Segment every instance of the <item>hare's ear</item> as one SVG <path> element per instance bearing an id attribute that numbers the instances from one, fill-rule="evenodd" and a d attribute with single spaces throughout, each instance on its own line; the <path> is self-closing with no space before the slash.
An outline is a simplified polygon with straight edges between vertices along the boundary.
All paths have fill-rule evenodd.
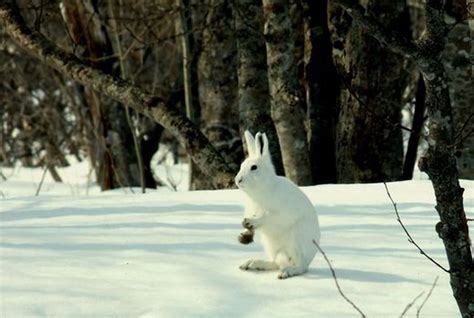
<path id="1" fill-rule="evenodd" d="M 252 157 L 256 155 L 255 140 L 251 133 L 247 130 L 244 133 L 245 138 L 248 152 L 249 157 Z"/>
<path id="2" fill-rule="evenodd" d="M 262 149 L 261 154 L 264 157 L 272 158 L 271 157 L 269 149 L 269 144 L 268 139 L 265 133 L 262 133 L 261 137 L 263 141 L 263 145 L 261 149 Z"/>
<path id="3" fill-rule="evenodd" d="M 258 132 L 255 136 L 255 149 L 259 157 L 263 156 L 264 152 L 265 143 L 264 138 L 265 133 Z"/>

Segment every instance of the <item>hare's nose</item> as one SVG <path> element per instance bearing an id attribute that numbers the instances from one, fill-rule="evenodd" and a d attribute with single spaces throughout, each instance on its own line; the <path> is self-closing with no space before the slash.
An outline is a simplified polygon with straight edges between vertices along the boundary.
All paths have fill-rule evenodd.
<path id="1" fill-rule="evenodd" d="M 240 184 L 242 182 L 243 178 L 240 178 L 237 180 L 237 184 Z"/>

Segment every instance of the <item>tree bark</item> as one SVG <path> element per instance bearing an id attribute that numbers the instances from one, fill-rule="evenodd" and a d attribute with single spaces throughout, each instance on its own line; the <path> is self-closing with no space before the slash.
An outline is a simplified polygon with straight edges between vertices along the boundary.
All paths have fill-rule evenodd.
<path id="1" fill-rule="evenodd" d="M 190 11 L 189 0 L 185 1 L 181 0 L 176 0 L 176 4 L 178 8 L 179 12 L 176 23 L 177 34 L 181 34 L 178 39 L 180 44 L 182 59 L 183 77 L 184 99 L 186 115 L 193 123 L 197 122 L 196 110 L 194 105 L 198 102 L 196 96 L 192 93 L 195 92 L 193 81 L 197 79 L 196 64 L 191 53 L 192 34 L 189 33 L 192 28 L 192 21 Z M 188 155 L 188 175 L 189 181 L 188 188 L 191 189 L 195 183 L 196 171 L 197 167 L 193 163 L 192 158 Z"/>
<path id="2" fill-rule="evenodd" d="M 457 167 L 453 144 L 454 140 L 452 109 L 449 96 L 447 75 L 440 57 L 440 53 L 443 49 L 448 28 L 444 23 L 445 13 L 441 2 L 436 0 L 426 0 L 426 30 L 421 38 L 415 43 L 398 32 L 384 27 L 375 19 L 366 13 L 364 9 L 350 0 L 334 0 L 343 6 L 358 24 L 362 26 L 375 38 L 393 51 L 409 58 L 415 63 L 423 75 L 426 86 L 426 105 L 429 117 L 428 151 L 419 161 L 420 170 L 425 171 L 430 177 L 434 190 L 437 204 L 436 209 L 441 220 L 435 227 L 444 244 L 450 268 L 450 281 L 454 297 L 463 318 L 474 317 L 474 263 L 471 250 L 471 241 L 469 237 L 469 229 L 463 205 L 463 189 L 459 184 Z"/>
<path id="3" fill-rule="evenodd" d="M 304 97 L 302 96 L 299 80 L 298 63 L 294 51 L 297 47 L 297 27 L 293 25 L 290 12 L 299 9 L 296 4 L 286 0 L 263 0 L 265 25 L 264 32 L 267 52 L 268 77 L 271 99 L 271 112 L 278 136 L 282 155 L 283 164 L 286 176 L 298 185 L 309 185 L 313 183 L 307 138 Z"/>
<path id="4" fill-rule="evenodd" d="M 152 159 L 154 155 L 158 150 L 159 146 L 159 142 L 164 129 L 161 125 L 156 124 L 155 122 L 148 119 L 144 123 L 144 129 L 143 135 L 139 137 L 140 143 L 140 147 L 144 165 L 145 188 L 157 188 L 157 183 L 154 178 L 152 169 L 151 164 Z"/>
<path id="5" fill-rule="evenodd" d="M 328 26 L 328 5 L 327 0 L 302 0 L 304 11 L 304 17 L 306 37 L 306 54 L 305 74 L 306 96 L 309 121 L 309 148 L 313 179 L 316 184 L 329 183 L 336 183 L 335 127 L 337 112 L 337 97 L 339 93 L 337 74 L 332 57 L 332 46 Z"/>
<path id="6" fill-rule="evenodd" d="M 402 175 L 400 179 L 403 180 L 411 180 L 413 177 L 413 172 L 415 165 L 417 157 L 418 152 L 418 148 L 420 137 L 423 126 L 425 113 L 425 86 L 424 81 L 422 76 L 420 74 L 418 81 L 417 89 L 416 93 L 414 111 L 410 135 L 405 156 Z"/>
<path id="7" fill-rule="evenodd" d="M 284 171 L 282 162 L 279 142 L 274 123 L 271 117 L 271 111 L 267 72 L 266 49 L 263 34 L 263 12 L 261 0 L 242 0 L 236 2 L 235 9 L 236 36 L 238 47 L 238 95 L 241 136 L 245 130 L 249 130 L 254 134 L 259 131 L 265 132 L 269 140 L 270 151 L 277 175 L 284 175 Z"/>
<path id="8" fill-rule="evenodd" d="M 194 160 L 206 174 L 212 178 L 214 187 L 229 187 L 233 185 L 234 170 L 229 167 L 223 158 L 212 146 L 204 135 L 180 112 L 176 108 L 166 104 L 161 97 L 148 94 L 139 88 L 124 80 L 107 74 L 85 63 L 73 55 L 66 52 L 55 45 L 41 34 L 28 28 L 25 23 L 14 2 L 0 2 L 0 17 L 4 23 L 6 33 L 23 48 L 28 50 L 46 64 L 74 80 L 118 101 L 131 107 L 141 113 L 153 119 L 174 134 Z"/>
<path id="9" fill-rule="evenodd" d="M 339 182 L 379 182 L 387 180 L 396 180 L 401 176 L 403 161 L 402 133 L 398 125 L 401 119 L 402 97 L 408 80 L 403 58 L 382 47 L 360 26 L 353 24 L 346 35 L 344 47 L 343 65 L 342 65 L 345 89 L 341 99 L 341 108 L 337 131 L 337 169 Z M 367 5 L 367 12 L 375 16 L 380 16 L 388 26 L 409 34 L 409 17 L 405 0 L 368 0 Z M 387 122 L 394 123 L 390 126 Z"/>
<path id="10" fill-rule="evenodd" d="M 442 59 L 447 73 L 450 96 L 452 102 L 454 125 L 454 131 L 456 135 L 456 154 L 459 173 L 460 178 L 470 179 L 474 179 L 474 109 L 473 111 L 474 100 L 473 69 L 471 60 L 473 52 L 472 37 L 472 32 L 468 23 L 467 0 L 451 0 L 446 2 L 447 10 L 447 14 L 446 18 L 449 22 L 451 27 L 447 35 L 446 43 L 442 52 Z"/>
<path id="11" fill-rule="evenodd" d="M 202 35 L 202 50 L 199 57 L 198 71 L 199 94 L 201 113 L 201 128 L 210 141 L 219 152 L 223 153 L 228 160 L 228 165 L 233 169 L 238 169 L 243 157 L 242 144 L 239 132 L 237 89 L 237 54 L 233 21 L 233 10 L 230 2 L 221 0 L 211 0 L 208 2 L 209 8 L 206 18 L 206 26 Z M 213 187 L 207 177 L 199 171 L 199 166 L 193 178 L 192 189 L 209 189 Z"/>
<path id="12" fill-rule="evenodd" d="M 93 166 L 97 167 L 96 174 L 97 180 L 102 190 L 106 190 L 118 187 L 129 186 L 140 186 L 140 179 L 139 162 L 134 147 L 134 140 L 131 129 L 126 125 L 127 121 L 125 108 L 112 105 L 116 102 L 103 97 L 87 87 L 84 91 L 86 101 L 89 107 L 94 129 L 94 139 L 90 141 L 92 149 L 92 159 L 96 162 Z M 91 1 L 63 1 L 63 8 L 64 18 L 74 43 L 83 48 L 82 56 L 89 58 L 93 66 L 109 74 L 117 73 L 113 66 L 117 59 L 112 57 L 114 53 L 109 36 L 103 27 L 98 14 Z"/>
<path id="13" fill-rule="evenodd" d="M 442 64 L 441 63 L 422 73 L 426 82 L 426 105 L 430 119 L 428 124 L 429 134 L 428 138 L 429 147 L 427 153 L 419 160 L 419 168 L 428 174 L 433 185 L 437 202 L 436 209 L 440 217 L 440 221 L 436 226 L 436 230 L 443 241 L 448 258 L 450 269 L 451 284 L 456 301 L 463 317 L 474 317 L 474 264 L 471 252 L 471 242 L 469 236 L 469 230 L 463 204 L 463 188 L 459 186 L 457 164 L 452 145 L 453 141 L 453 130 L 452 113 L 448 89 L 446 85 L 448 79 Z"/>

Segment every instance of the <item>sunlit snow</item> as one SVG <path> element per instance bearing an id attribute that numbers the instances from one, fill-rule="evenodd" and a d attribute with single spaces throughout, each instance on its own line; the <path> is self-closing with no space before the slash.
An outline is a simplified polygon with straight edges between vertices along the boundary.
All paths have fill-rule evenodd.
<path id="1" fill-rule="evenodd" d="M 255 273 L 239 271 L 238 266 L 249 258 L 258 258 L 264 255 L 259 241 L 249 246 L 240 245 L 237 241 L 242 215 L 242 195 L 238 190 L 187 192 L 173 192 L 166 188 L 141 194 L 139 189 L 121 189 L 100 193 L 86 163 L 78 163 L 71 167 L 58 170 L 65 183 L 56 185 L 47 174 L 38 197 L 34 196 L 42 175 L 42 169 L 1 169 L 8 181 L 0 181 L 0 317 L 355 317 L 359 316 L 338 294 L 330 271 L 320 254 L 316 256 L 307 274 L 282 281 L 277 279 L 277 272 Z M 435 278 L 439 275 L 438 284 L 421 312 L 421 317 L 457 317 L 458 313 L 447 275 L 428 261 L 410 244 L 396 220 L 393 209 L 382 184 L 361 185 L 327 185 L 304 188 L 319 213 L 322 233 L 321 245 L 331 260 L 343 290 L 369 317 L 398 317 L 408 303 L 422 292 L 426 294 Z M 438 219 L 434 206 L 434 195 L 429 181 L 388 183 L 404 223 L 418 243 L 437 261 L 447 266 L 443 246 L 434 229 Z M 474 204 L 474 181 L 463 181 L 466 210 L 472 219 Z M 423 297 L 408 312 L 407 316 L 414 317 Z"/>

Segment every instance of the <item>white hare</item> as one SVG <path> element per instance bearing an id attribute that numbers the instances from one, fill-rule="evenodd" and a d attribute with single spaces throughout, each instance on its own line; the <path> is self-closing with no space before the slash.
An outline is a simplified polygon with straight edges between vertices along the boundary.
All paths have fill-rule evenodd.
<path id="1" fill-rule="evenodd" d="M 235 178 L 236 185 L 245 193 L 246 199 L 244 219 L 242 225 L 250 231 L 242 233 L 240 239 L 242 243 L 248 244 L 254 231 L 260 235 L 269 260 L 249 260 L 239 267 L 243 270 L 280 270 L 278 278 L 283 279 L 293 276 L 302 274 L 306 272 L 318 249 L 312 240 L 319 244 L 320 234 L 318 217 L 314 208 L 306 195 L 292 182 L 285 177 L 277 176 L 274 169 L 269 151 L 268 139 L 264 133 L 257 133 L 254 138 L 250 132 L 246 131 L 245 138 L 248 149 L 249 156 L 241 165 L 240 171 Z M 242 241 L 242 236 L 248 239 Z"/>

